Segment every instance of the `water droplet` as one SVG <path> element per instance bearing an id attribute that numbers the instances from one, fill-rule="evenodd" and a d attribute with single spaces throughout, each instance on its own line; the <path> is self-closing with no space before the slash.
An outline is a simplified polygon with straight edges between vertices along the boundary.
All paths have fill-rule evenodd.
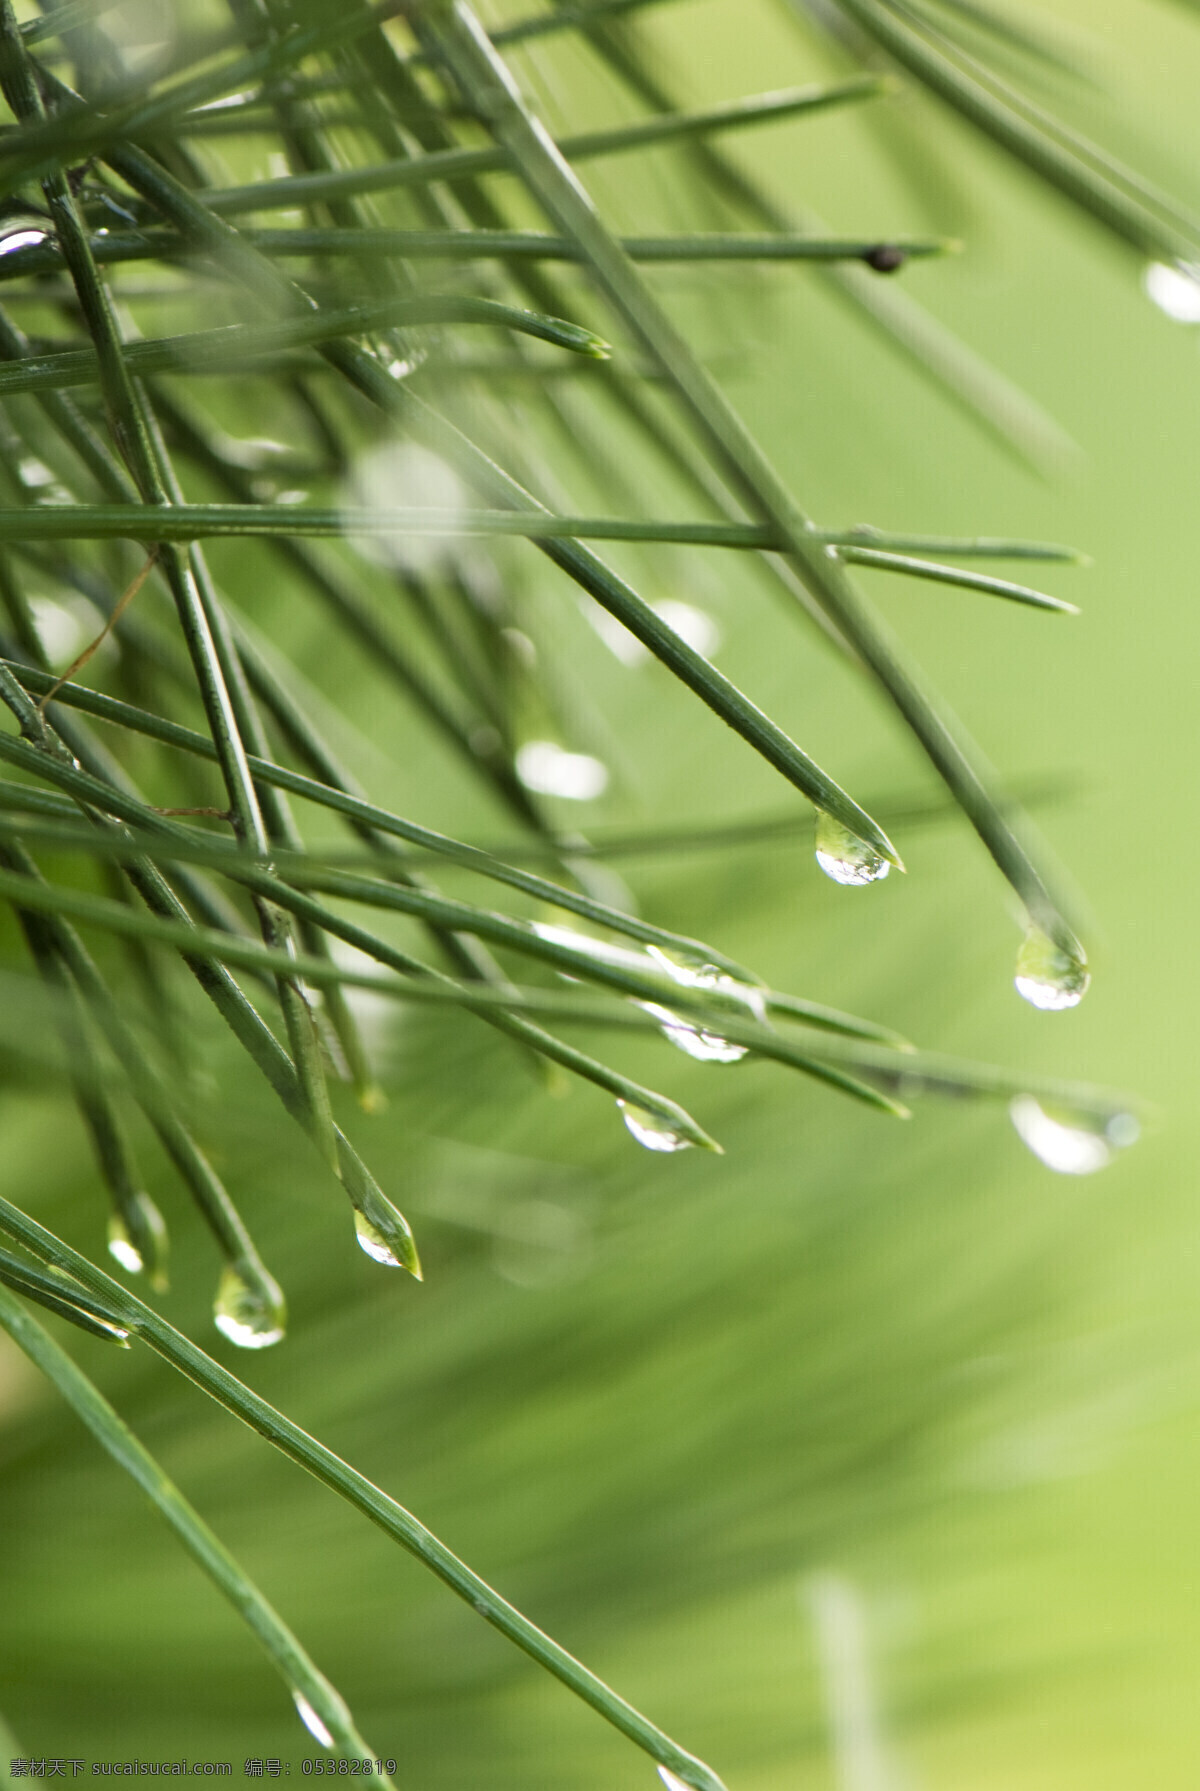
<path id="1" fill-rule="evenodd" d="M 500 636 L 513 659 L 523 669 L 532 671 L 537 668 L 539 655 L 536 644 L 523 630 L 510 626 L 500 629 Z"/>
<path id="2" fill-rule="evenodd" d="M 405 356 L 392 358 L 387 365 L 387 371 L 394 380 L 403 380 L 419 370 L 427 362 L 428 356 L 426 349 L 414 347 Z"/>
<path id="3" fill-rule="evenodd" d="M 541 939 L 594 957 L 601 961 L 625 965 L 632 968 L 644 967 L 641 954 L 580 930 L 579 923 L 573 915 L 565 913 L 562 918 L 566 923 L 535 921 L 531 923 L 532 931 Z"/>
<path id="4" fill-rule="evenodd" d="M 334 1737 L 320 1717 L 300 1691 L 293 1691 L 293 1700 L 300 1720 L 321 1746 L 331 1750 L 335 1745 Z"/>
<path id="5" fill-rule="evenodd" d="M 53 666 L 65 668 L 86 642 L 96 640 L 105 626 L 105 617 L 87 600 L 75 596 L 62 601 L 36 595 L 29 601 L 43 649 Z M 103 653 L 107 649 L 103 646 L 97 650 Z"/>
<path id="6" fill-rule="evenodd" d="M 734 1044 L 720 1035 L 700 1028 L 669 1009 L 653 1003 L 641 1002 L 642 1009 L 658 1021 L 664 1036 L 668 1041 L 697 1061 L 727 1064 L 737 1062 L 747 1055 L 747 1047 Z"/>
<path id="7" fill-rule="evenodd" d="M 108 1249 L 113 1258 L 129 1273 L 136 1274 L 148 1271 L 149 1279 L 156 1290 L 163 1291 L 167 1288 L 166 1262 L 168 1247 L 167 1227 L 161 1213 L 149 1196 L 139 1191 L 127 1202 L 124 1214 L 114 1212 L 109 1219 L 107 1230 Z"/>
<path id="8" fill-rule="evenodd" d="M 1117 1150 L 1135 1142 L 1140 1129 L 1135 1117 L 1128 1113 L 1117 1113 L 1106 1118 L 1075 1113 L 1058 1118 L 1048 1111 L 1030 1094 L 1021 1094 L 1009 1104 L 1012 1123 L 1023 1142 L 1047 1167 L 1060 1173 L 1078 1175 L 1094 1173 L 1110 1164 Z"/>
<path id="9" fill-rule="evenodd" d="M 23 227 L 0 236 L 0 255 L 7 255 L 23 249 L 40 245 L 48 240 L 48 233 L 40 227 Z"/>
<path id="10" fill-rule="evenodd" d="M 580 612 L 610 652 L 625 666 L 639 665 L 650 657 L 647 649 L 614 617 L 590 600 L 580 600 Z"/>
<path id="11" fill-rule="evenodd" d="M 689 1147 L 691 1142 L 665 1119 L 623 1099 L 618 1099 L 617 1104 L 627 1128 L 635 1140 L 646 1149 L 661 1153 L 672 1153 Z"/>
<path id="12" fill-rule="evenodd" d="M 515 764 L 518 777 L 527 788 L 541 793 L 579 801 L 593 800 L 602 794 L 608 784 L 608 769 L 600 760 L 590 755 L 568 752 L 553 741 L 535 740 L 523 744 L 516 753 Z"/>
<path id="13" fill-rule="evenodd" d="M 144 1268 L 142 1255 L 134 1244 L 127 1228 L 120 1216 L 114 1213 L 109 1220 L 107 1229 L 108 1253 L 130 1274 L 140 1274 Z"/>
<path id="14" fill-rule="evenodd" d="M 384 1233 L 356 1209 L 354 1213 L 354 1222 L 359 1246 L 372 1260 L 390 1267 L 404 1267 L 400 1257 L 396 1254 Z"/>
<path id="15" fill-rule="evenodd" d="M 645 948 L 646 953 L 656 965 L 681 986 L 700 987 L 715 987 L 721 974 L 717 967 L 695 956 L 687 956 L 669 951 L 655 944 L 648 944 Z"/>
<path id="16" fill-rule="evenodd" d="M 222 1271 L 214 1308 L 214 1321 L 218 1329 L 232 1342 L 240 1348 L 259 1349 L 269 1347 L 282 1340 L 285 1334 L 286 1308 L 282 1292 L 273 1279 L 260 1270 L 251 1281 L 238 1267 L 227 1265 Z"/>
<path id="17" fill-rule="evenodd" d="M 680 986 L 695 989 L 711 989 L 736 999 L 746 1007 L 756 1020 L 765 1024 L 766 1014 L 764 991 L 724 972 L 719 967 L 697 957 L 689 958 L 675 955 L 653 944 L 646 946 L 647 955 Z"/>
<path id="18" fill-rule="evenodd" d="M 840 884 L 854 886 L 880 881 L 887 876 L 890 868 L 888 861 L 870 845 L 824 811 L 818 809 L 815 840 L 817 863 L 825 874 Z"/>
<path id="19" fill-rule="evenodd" d="M 669 1769 L 660 1764 L 657 1768 L 658 1774 L 667 1791 L 692 1791 L 692 1788 Z"/>
<path id="20" fill-rule="evenodd" d="M 706 658 L 711 658 L 720 646 L 721 632 L 717 623 L 708 612 L 684 601 L 666 599 L 650 604 L 655 612 L 685 643 Z M 615 618 L 592 602 L 581 603 L 581 612 L 608 649 L 624 666 L 632 667 L 646 663 L 651 657 L 648 649 Z"/>
<path id="21" fill-rule="evenodd" d="M 351 504 L 378 513 L 392 512 L 397 504 L 434 511 L 443 517 L 459 512 L 470 502 L 467 488 L 451 466 L 431 451 L 411 442 L 389 442 L 367 450 L 353 466 L 348 497 Z M 382 517 L 379 532 L 353 539 L 356 550 L 379 563 L 417 574 L 431 573 L 453 561 L 457 544 L 444 535 L 423 533 L 416 528 L 397 529 Z M 393 360 L 393 378 L 403 378 L 414 368 Z"/>
<path id="22" fill-rule="evenodd" d="M 1173 265 L 1155 262 L 1148 265 L 1144 275 L 1144 288 L 1151 301 L 1170 318 L 1181 323 L 1200 324 L 1200 271 L 1189 264 L 1178 263 Z"/>
<path id="23" fill-rule="evenodd" d="M 1037 927 L 1032 927 L 1018 952 L 1014 985 L 1023 998 L 1039 1009 L 1054 1011 L 1074 1007 L 1081 1001 L 1091 981 L 1084 958 L 1066 950 Z"/>
<path id="24" fill-rule="evenodd" d="M 720 629 L 710 614 L 691 604 L 673 599 L 666 599 L 652 605 L 658 615 L 691 648 L 705 658 L 711 658 L 720 644 Z"/>
<path id="25" fill-rule="evenodd" d="M 1118 1148 L 1127 1148 L 1137 1142 L 1141 1131 L 1140 1123 L 1134 1114 L 1127 1112 L 1118 1112 L 1110 1117 L 1105 1127 L 1105 1133 L 1110 1142 Z"/>

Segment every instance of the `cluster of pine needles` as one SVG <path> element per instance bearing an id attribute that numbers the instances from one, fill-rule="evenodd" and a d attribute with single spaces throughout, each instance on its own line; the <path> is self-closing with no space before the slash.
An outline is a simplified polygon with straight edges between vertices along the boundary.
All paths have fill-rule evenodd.
<path id="1" fill-rule="evenodd" d="M 898 77 L 921 83 L 1141 255 L 1185 267 L 1200 259 L 1200 223 L 1034 100 L 1006 70 L 1057 54 L 1035 31 L 958 0 L 844 0 L 783 8 L 846 67 L 839 79 L 687 111 L 646 49 L 639 12 L 687 13 L 649 0 L 568 1 L 491 31 L 462 0 L 244 0 L 163 8 L 165 42 L 138 47 L 102 0 L 62 0 L 29 17 L 0 0 L 0 83 L 13 119 L 0 136 L 0 700 L 0 893 L 17 927 L 5 971 L 6 1057 L 65 1082 L 108 1187 L 111 1255 L 157 1292 L 167 1285 L 167 1227 L 135 1164 L 124 1110 L 138 1108 L 212 1231 L 216 1324 L 231 1343 L 257 1349 L 284 1338 L 285 1298 L 177 1094 L 180 1041 L 210 1002 L 318 1155 L 369 1257 L 420 1277 L 413 1231 L 335 1116 L 330 1082 L 349 1083 L 367 1113 L 382 1096 L 352 993 L 460 1009 L 548 1069 L 602 1089 L 649 1151 L 718 1147 L 693 1115 L 562 1036 L 580 1027 L 649 1032 L 708 1061 L 768 1058 L 890 1113 L 927 1090 L 1012 1100 L 1104 1150 L 1130 1133 L 1119 1096 L 923 1054 L 877 1023 L 768 988 L 751 967 L 629 911 L 597 851 L 557 820 L 554 777 L 583 761 L 538 674 L 524 616 L 480 546 L 519 536 L 505 568 L 546 557 L 565 605 L 581 597 L 657 660 L 791 787 L 827 874 L 853 885 L 904 867 L 883 826 L 601 555 L 604 544 L 755 556 L 791 623 L 818 630 L 863 673 L 861 700 L 894 707 L 1011 888 L 1027 921 L 1017 987 L 1039 1007 L 1073 1006 L 1087 989 L 1087 956 L 1022 819 L 855 583 L 855 566 L 939 582 L 1047 611 L 1071 606 L 974 563 L 1072 559 L 1053 544 L 826 527 L 806 513 L 662 305 L 650 264 L 805 261 L 1018 453 L 1046 446 L 1038 414 L 903 292 L 904 265 L 951 244 L 839 234 L 755 184 L 726 144 L 733 132 L 886 101 Z M 34 1301 L 99 1337 L 144 1343 L 407 1547 L 490 1622 L 651 1755 L 667 1784 L 719 1791 L 719 1779 L 498 1596 L 401 1507 L 272 1408 L 114 1278 L 1 1200 L 0 1321 L 140 1484 L 261 1640 L 321 1744 L 370 1761 L 346 1706 L 272 1609 L 24 1302 Z M 289 607 L 314 604 L 330 639 L 382 677 L 434 751 L 450 754 L 519 847 L 497 854 L 367 799 L 329 741 L 285 640 L 232 608 L 205 558 L 205 540 L 254 541 Z M 682 180 L 736 227 L 705 234 L 615 236 L 587 193 L 586 163 L 673 144 Z M 647 517 L 613 470 L 613 516 L 568 514 L 548 448 L 566 430 L 601 462 L 610 432 L 627 431 L 693 499 L 694 519 Z M 634 119 L 555 141 L 528 103 L 522 56 L 566 37 L 626 92 Z M 221 418 L 248 403 L 286 443 L 234 437 Z M 195 329 L 147 336 L 133 320 L 188 314 Z M 469 899 L 441 893 L 438 868 L 472 880 Z M 53 618 L 75 620 L 77 652 L 53 639 Z M 265 153 L 271 176 L 227 182 Z M 413 942 L 396 945 L 388 916 L 405 917 Z"/>

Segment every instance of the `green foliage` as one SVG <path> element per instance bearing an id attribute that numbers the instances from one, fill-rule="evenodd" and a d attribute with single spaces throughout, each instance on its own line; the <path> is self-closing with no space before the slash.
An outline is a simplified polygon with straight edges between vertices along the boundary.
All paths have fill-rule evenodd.
<path id="1" fill-rule="evenodd" d="M 808 840 L 835 884 L 880 884 L 924 821 L 966 818 L 1020 917 L 1017 988 L 1036 1008 L 1074 1008 L 1090 982 L 1079 919 L 1030 822 L 865 589 L 878 572 L 1008 600 L 1013 627 L 1059 630 L 1072 602 L 955 561 L 1072 562 L 1076 552 L 1032 539 L 821 521 L 836 445 L 792 391 L 840 377 L 801 330 L 776 334 L 777 278 L 827 281 L 829 341 L 865 315 L 899 353 L 878 375 L 853 366 L 855 447 L 869 492 L 892 397 L 942 387 L 972 429 L 1039 463 L 1059 440 L 1043 416 L 891 280 L 936 280 L 952 241 L 922 220 L 882 233 L 815 220 L 726 134 L 830 131 L 816 165 L 861 153 L 870 116 L 915 80 L 1122 243 L 1184 269 L 1200 258 L 1200 224 L 1082 130 L 1058 41 L 989 7 L 864 0 L 766 10 L 735 54 L 794 59 L 799 85 L 714 106 L 683 103 L 687 80 L 739 22 L 719 7 L 694 41 L 687 8 L 609 0 L 486 28 L 460 0 L 336 8 L 268 0 L 168 9 L 149 48 L 130 9 L 67 4 L 23 20 L 0 0 L 0 81 L 14 121 L 0 145 L 8 221 L 0 238 L 0 700 L 0 896 L 5 906 L 3 1055 L 14 1127 L 0 1226 L 0 1323 L 167 1518 L 340 1754 L 401 1759 L 401 1784 L 539 1783 L 526 1735 L 553 1751 L 556 1787 L 629 1772 L 629 1754 L 477 1636 L 480 1617 L 682 1784 L 721 1791 L 704 1755 L 741 1761 L 738 1785 L 791 1783 L 824 1749 L 818 1671 L 785 1723 L 770 1651 L 733 1638 L 779 1632 L 778 1585 L 801 1571 L 826 1675 L 866 1673 L 860 1596 L 835 1567 L 947 1483 L 980 1401 L 951 1363 L 986 1363 L 1035 1320 L 1045 1220 L 1008 1213 L 975 1168 L 979 1207 L 956 1214 L 936 1169 L 881 1133 L 928 1094 L 1010 1103 L 1019 1134 L 1051 1168 L 1098 1169 L 1137 1133 L 1129 1097 L 1057 1074 L 915 1049 L 885 1014 L 911 974 L 921 1022 L 968 1008 L 953 947 L 881 956 L 870 904 L 757 852 L 743 813 L 785 786 L 784 837 Z M 265 1717 L 224 1628 L 104 1494 L 68 1516 L 74 1448 L 13 1368 L 11 1521 L 49 1477 L 44 1531 L 76 1605 L 5 1663 L 0 1700 L 22 1750 L 302 1756 L 294 1718 Z M 342 1521 L 175 1394 L 164 1361 L 344 1501 Z M 985 893 L 956 876 L 897 897 L 910 928 L 993 927 Z M 397 1629 L 363 1515 L 470 1606 L 461 1619 L 413 1585 Z M 661 1658 L 684 1645 L 687 1598 L 713 1608 L 730 1650 L 690 1685 Z M 831 1680 L 839 1771 L 860 1788 L 891 1783 L 873 1716 L 855 1742 Z M 907 808 L 873 741 L 884 717 L 940 781 Z M 251 1385 L 191 1341 L 215 1292 L 216 1349 L 286 1343 Z M 220 1500 L 257 1564 L 244 1570 L 156 1462 Z M 84 1373 L 20 1302 L 47 1307 L 71 1349 L 127 1341 L 130 1360 Z M 299 1609 L 349 1703 L 310 1659 L 259 1583 Z M 106 1195 L 109 1250 L 157 1296 L 148 1305 L 95 1266 Z M 929 1128 L 949 1163 L 979 1160 L 945 1108 Z M 740 394 L 748 350 L 766 338 L 769 400 Z M 33 1684 L 50 1646 L 76 1712 Z M 822 1086 L 768 1100 L 771 1062 Z M 780 1412 L 804 1410 L 802 1456 L 776 1444 Z M 636 898 L 613 867 L 630 846 L 649 861 Z M 733 633 L 728 670 L 714 663 L 709 602 Z M 613 782 L 593 839 L 570 815 Z M 35 1599 L 18 1564 L 10 1597 L 28 1627 Z M 196 1691 L 184 1718 L 169 1687 L 173 1661 Z M 116 1413 L 163 1432 L 152 1457 Z M 813 983 L 779 992 L 773 962 Z M 958 591 L 937 591 L 953 638 Z M 636 1595 L 616 1614 L 611 1577 Z"/>

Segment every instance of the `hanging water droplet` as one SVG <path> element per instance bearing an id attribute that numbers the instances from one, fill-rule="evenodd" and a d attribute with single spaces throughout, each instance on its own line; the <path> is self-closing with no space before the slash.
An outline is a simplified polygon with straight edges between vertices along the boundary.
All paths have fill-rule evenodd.
<path id="1" fill-rule="evenodd" d="M 1055 1011 L 1073 1007 L 1081 1001 L 1091 981 L 1084 957 L 1064 949 L 1039 928 L 1031 927 L 1021 947 L 1016 962 L 1015 986 L 1023 998 L 1039 1009 Z"/>
<path id="2" fill-rule="evenodd" d="M 661 1764 L 657 1768 L 658 1774 L 667 1791 L 692 1791 L 692 1788 L 670 1770 Z"/>
<path id="3" fill-rule="evenodd" d="M 426 352 L 422 350 L 415 350 L 400 358 L 394 358 L 388 364 L 388 374 L 395 380 L 402 380 L 409 377 L 423 366 L 427 357 Z"/>
<path id="4" fill-rule="evenodd" d="M 866 842 L 825 811 L 817 810 L 815 842 L 817 863 L 825 874 L 840 884 L 854 886 L 880 881 L 887 876 L 890 868 L 888 861 Z"/>
<path id="5" fill-rule="evenodd" d="M 610 774 L 603 762 L 591 755 L 569 752 L 552 740 L 533 740 L 522 745 L 514 756 L 517 775 L 526 788 L 541 793 L 572 800 L 589 801 L 599 797 L 607 787 Z"/>
<path id="6" fill-rule="evenodd" d="M 282 1340 L 285 1334 L 286 1308 L 282 1292 L 276 1283 L 260 1269 L 252 1281 L 236 1266 L 229 1264 L 222 1271 L 214 1308 L 214 1321 L 218 1329 L 232 1342 L 240 1348 L 259 1349 L 269 1347 Z"/>
<path id="7" fill-rule="evenodd" d="M 733 1043 L 720 1035 L 700 1028 L 669 1009 L 653 1003 L 641 1002 L 642 1009 L 658 1021 L 664 1036 L 668 1041 L 697 1061 L 727 1064 L 738 1062 L 747 1055 L 747 1048 Z"/>
<path id="8" fill-rule="evenodd" d="M 619 662 L 630 667 L 644 662 L 650 657 L 648 650 L 611 615 L 590 600 L 581 600 L 579 605 L 580 611 L 604 644 Z"/>
<path id="9" fill-rule="evenodd" d="M 720 629 L 711 615 L 691 604 L 673 599 L 666 599 L 652 605 L 659 617 L 696 652 L 705 658 L 711 658 L 720 644 Z"/>
<path id="10" fill-rule="evenodd" d="M 32 456 L 26 456 L 18 462 L 17 471 L 22 483 L 31 488 L 43 487 L 54 483 L 54 473 L 42 460 Z"/>
<path id="11" fill-rule="evenodd" d="M 661 1153 L 672 1153 L 690 1147 L 691 1141 L 662 1117 L 623 1099 L 618 1099 L 617 1104 L 627 1128 L 635 1140 L 646 1149 Z"/>
<path id="12" fill-rule="evenodd" d="M 423 533 L 416 528 L 397 529 L 389 518 L 402 492 L 404 504 L 418 510 L 431 510 L 452 515 L 463 510 L 469 501 L 467 488 L 454 468 L 437 454 L 413 442 L 389 441 L 366 450 L 353 464 L 347 495 L 350 505 L 375 512 L 380 524 L 376 533 L 353 537 L 356 551 L 377 562 L 417 576 L 430 575 L 453 562 L 456 544 L 444 535 Z M 415 369 L 399 356 L 391 360 L 392 378 L 402 379 Z"/>
<path id="13" fill-rule="evenodd" d="M 320 1717 L 300 1691 L 293 1691 L 293 1700 L 300 1720 L 321 1746 L 331 1750 L 335 1745 L 334 1737 Z"/>
<path id="14" fill-rule="evenodd" d="M 109 1220 L 107 1230 L 107 1238 L 109 1253 L 130 1274 L 140 1274 L 144 1268 L 143 1257 L 136 1247 L 124 1222 L 118 1214 L 114 1213 Z"/>
<path id="15" fill-rule="evenodd" d="M 357 1238 L 360 1247 L 372 1260 L 390 1267 L 404 1267 L 401 1258 L 396 1254 L 384 1233 L 356 1209 L 354 1213 L 354 1219 Z"/>
<path id="16" fill-rule="evenodd" d="M 1140 1128 L 1135 1117 L 1128 1113 L 1118 1113 L 1105 1118 L 1075 1113 L 1060 1119 L 1049 1112 L 1031 1094 L 1021 1094 L 1010 1103 L 1010 1113 L 1015 1130 L 1032 1153 L 1049 1168 L 1059 1173 L 1081 1175 L 1093 1173 L 1107 1166 L 1117 1150 L 1135 1142 Z"/>
<path id="17" fill-rule="evenodd" d="M 32 220 L 20 222 L 19 227 L 7 229 L 0 237 L 0 256 L 12 254 L 22 249 L 39 246 L 49 240 L 47 231 Z"/>
<path id="18" fill-rule="evenodd" d="M 1105 1133 L 1110 1143 L 1119 1148 L 1127 1148 L 1137 1142 L 1141 1132 L 1141 1126 L 1136 1116 L 1128 1112 L 1118 1112 L 1110 1117 L 1105 1127 Z"/>
<path id="19" fill-rule="evenodd" d="M 764 990 L 725 973 L 717 966 L 698 958 L 686 959 L 652 944 L 646 947 L 647 955 L 680 986 L 697 989 L 710 989 L 734 998 L 744 1005 L 759 1023 L 765 1023 L 766 1015 Z"/>
<path id="20" fill-rule="evenodd" d="M 404 1269 L 419 1281 L 423 1278 L 415 1240 L 404 1216 L 376 1186 L 363 1191 L 363 1208 L 353 1208 L 356 1238 L 360 1248 L 374 1261 L 386 1267 Z"/>
<path id="21" fill-rule="evenodd" d="M 1155 262 L 1147 266 L 1144 276 L 1144 288 L 1151 301 L 1170 318 L 1181 323 L 1200 324 L 1200 279 L 1195 265 L 1180 263 L 1173 265 Z"/>
<path id="22" fill-rule="evenodd" d="M 500 637 L 511 656 L 520 667 L 530 672 L 538 667 L 538 650 L 534 641 L 522 630 L 515 627 L 504 627 L 499 631 Z"/>
<path id="23" fill-rule="evenodd" d="M 156 1291 L 165 1291 L 167 1284 L 166 1265 L 169 1243 L 166 1225 L 161 1212 L 145 1192 L 138 1192 L 126 1198 L 123 1212 L 113 1212 L 107 1224 L 108 1251 L 127 1272 L 135 1274 L 145 1272 Z"/>

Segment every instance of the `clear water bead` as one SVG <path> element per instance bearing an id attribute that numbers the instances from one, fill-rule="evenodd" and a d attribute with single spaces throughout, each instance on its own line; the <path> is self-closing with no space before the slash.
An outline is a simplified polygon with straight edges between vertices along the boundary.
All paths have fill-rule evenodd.
<path id="1" fill-rule="evenodd" d="M 647 955 L 680 986 L 695 989 L 710 989 L 735 998 L 762 1024 L 766 1021 L 765 993 L 763 988 L 754 986 L 723 971 L 717 966 L 697 958 L 688 960 L 676 956 L 651 943 L 646 948 Z"/>
<path id="2" fill-rule="evenodd" d="M 689 1786 L 669 1769 L 660 1764 L 657 1768 L 658 1774 L 667 1791 L 693 1791 Z"/>
<path id="3" fill-rule="evenodd" d="M 644 1011 L 658 1021 L 664 1037 L 671 1043 L 697 1061 L 725 1064 L 738 1062 L 747 1055 L 747 1048 L 733 1043 L 721 1036 L 693 1024 L 671 1010 L 654 1003 L 644 1002 L 640 1004 Z"/>
<path id="4" fill-rule="evenodd" d="M 525 742 L 517 751 L 515 761 L 517 775 L 526 788 L 545 794 L 571 800 L 590 801 L 600 796 L 608 786 L 609 772 L 603 762 L 591 755 L 569 752 L 550 739 Z"/>
<path id="5" fill-rule="evenodd" d="M 272 1346 L 285 1337 L 286 1309 L 282 1292 L 270 1277 L 263 1275 L 255 1286 L 234 1265 L 227 1265 L 222 1271 L 214 1308 L 214 1321 L 218 1329 L 237 1347 L 256 1350 Z"/>
<path id="6" fill-rule="evenodd" d="M 136 1192 L 126 1200 L 125 1211 L 111 1214 L 107 1228 L 107 1242 L 110 1255 L 130 1274 L 146 1272 L 155 1291 L 164 1291 L 168 1284 L 166 1269 L 169 1247 L 166 1224 L 159 1209 L 145 1192 Z"/>
<path id="7" fill-rule="evenodd" d="M 0 236 L 0 255 L 8 255 L 25 248 L 36 247 L 48 241 L 48 233 L 36 224 L 10 229 Z"/>
<path id="8" fill-rule="evenodd" d="M 404 1267 L 403 1263 L 382 1231 L 356 1209 L 354 1213 L 354 1218 L 357 1240 L 360 1247 L 372 1260 L 390 1267 Z"/>
<path id="9" fill-rule="evenodd" d="M 618 1099 L 617 1104 L 627 1129 L 636 1141 L 648 1150 L 661 1153 L 672 1153 L 690 1147 L 691 1141 L 671 1125 L 667 1120 L 623 1099 Z"/>
<path id="10" fill-rule="evenodd" d="M 1174 265 L 1154 261 L 1147 266 L 1144 276 L 1144 288 L 1151 301 L 1172 320 L 1187 324 L 1200 323 L 1200 271 L 1193 265 L 1178 263 Z"/>
<path id="11" fill-rule="evenodd" d="M 1058 1011 L 1076 1006 L 1083 998 L 1091 981 L 1084 957 L 1064 949 L 1039 928 L 1030 929 L 1019 951 L 1016 963 L 1015 986 L 1022 997 L 1036 1007 L 1046 1011 Z"/>
<path id="12" fill-rule="evenodd" d="M 144 1267 L 142 1255 L 136 1247 L 124 1222 L 115 1212 L 109 1219 L 107 1230 L 107 1244 L 110 1255 L 130 1274 L 140 1274 Z"/>
<path id="13" fill-rule="evenodd" d="M 1105 1119 L 1075 1114 L 1059 1119 L 1049 1112 L 1030 1094 L 1021 1094 L 1010 1103 L 1010 1113 L 1015 1130 L 1032 1153 L 1049 1168 L 1059 1173 L 1075 1175 L 1091 1174 L 1109 1165 L 1117 1150 L 1135 1142 L 1140 1128 L 1133 1114 L 1117 1113 Z"/>
<path id="14" fill-rule="evenodd" d="M 663 621 L 695 651 L 705 658 L 711 658 L 720 644 L 720 629 L 711 615 L 706 611 L 686 602 L 666 598 L 652 606 Z"/>
<path id="15" fill-rule="evenodd" d="M 306 1728 L 323 1748 L 332 1749 L 335 1745 L 334 1737 L 320 1717 L 301 1692 L 293 1691 L 293 1700 L 300 1719 Z"/>
<path id="16" fill-rule="evenodd" d="M 883 880 L 888 874 L 890 867 L 887 860 L 866 842 L 824 811 L 818 811 L 816 824 L 815 851 L 817 863 L 824 873 L 838 883 L 849 886 L 859 886 Z"/>

